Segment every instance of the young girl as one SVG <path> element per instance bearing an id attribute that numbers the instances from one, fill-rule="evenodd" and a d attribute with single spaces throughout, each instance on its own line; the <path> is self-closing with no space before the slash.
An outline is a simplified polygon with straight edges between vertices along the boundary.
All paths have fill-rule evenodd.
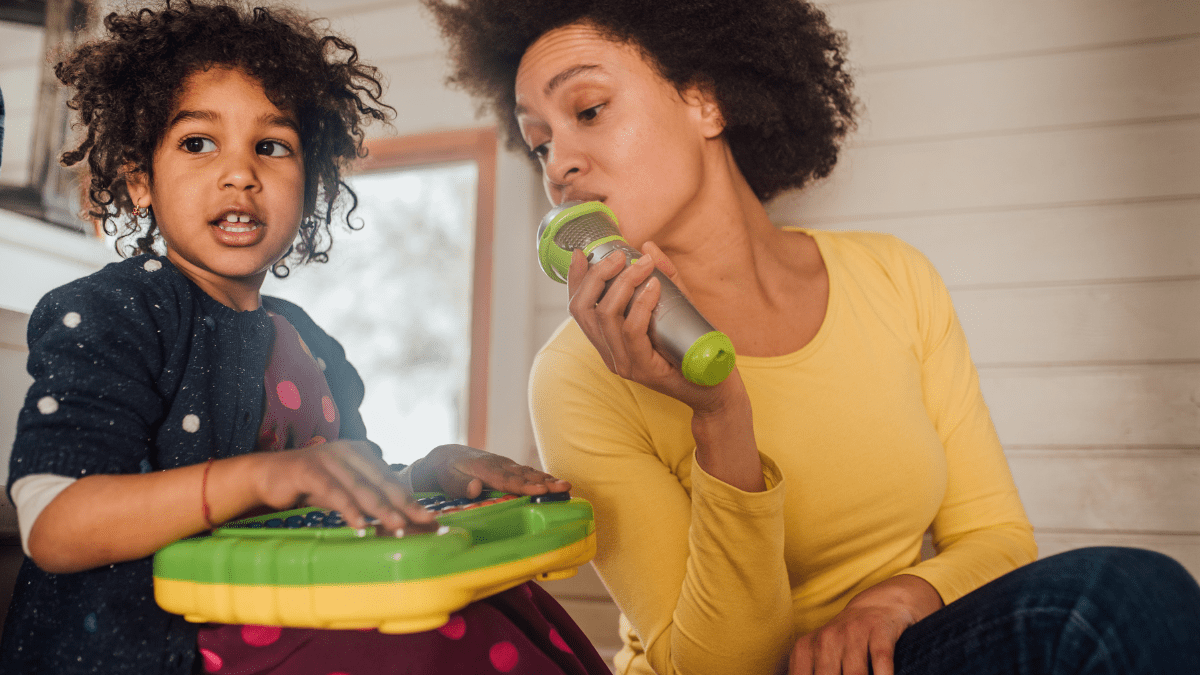
<path id="1" fill-rule="evenodd" d="M 467 607 L 440 630 L 412 635 L 191 624 L 158 608 L 153 600 L 150 556 L 159 548 L 255 509 L 276 510 L 304 504 L 339 510 L 351 526 L 363 528 L 371 517 L 389 531 L 430 524 L 433 517 L 411 499 L 413 488 L 476 495 L 484 485 L 528 495 L 568 489 L 568 484 L 498 456 L 459 446 L 441 446 L 398 476 L 382 460 L 357 411 L 364 387 L 340 346 L 296 306 L 258 293 L 267 270 L 284 275 L 286 263 L 326 259 L 330 224 L 341 196 L 354 197 L 340 179 L 342 167 L 361 153 L 362 121 L 388 118 L 376 70 L 359 62 L 352 44 L 314 31 L 311 21 L 285 10 L 168 2 L 166 6 L 106 17 L 107 37 L 79 47 L 56 67 L 58 78 L 76 90 L 72 102 L 87 136 L 62 158 L 67 165 L 88 161 L 92 213 L 111 234 L 130 213 L 124 235 L 137 234 L 135 256 L 48 293 L 29 322 L 29 370 L 34 378 L 19 418 L 9 480 L 26 552 L 0 647 L 0 671 L 8 673 L 189 673 L 194 671 L 275 673 L 476 672 L 608 672 L 585 638 L 548 595 L 529 584 Z M 167 253 L 157 256 L 152 248 L 160 237 Z"/>

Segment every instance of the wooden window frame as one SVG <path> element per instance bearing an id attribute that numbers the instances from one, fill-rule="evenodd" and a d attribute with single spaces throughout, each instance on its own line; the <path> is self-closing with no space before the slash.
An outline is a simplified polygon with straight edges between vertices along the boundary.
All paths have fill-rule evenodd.
<path id="1" fill-rule="evenodd" d="M 496 134 L 494 127 L 436 132 L 398 137 L 368 139 L 364 144 L 369 154 L 354 164 L 354 174 L 365 174 L 405 168 L 459 161 L 474 161 L 478 168 L 471 310 L 470 349 L 467 401 L 467 444 L 481 449 L 486 443 L 491 310 L 492 263 L 496 177 Z"/>

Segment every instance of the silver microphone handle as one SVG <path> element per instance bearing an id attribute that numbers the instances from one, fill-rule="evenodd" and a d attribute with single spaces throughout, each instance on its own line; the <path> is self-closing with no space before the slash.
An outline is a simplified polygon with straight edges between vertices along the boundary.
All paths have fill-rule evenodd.
<path id="1" fill-rule="evenodd" d="M 653 347 L 678 368 L 683 362 L 684 356 L 695 342 L 715 329 L 695 308 L 674 283 L 662 272 L 656 269 L 650 275 L 660 281 L 660 298 L 652 311 L 648 334 Z M 625 267 L 644 255 L 621 240 L 615 240 L 597 245 L 588 257 L 589 264 L 595 264 L 609 255 L 619 253 L 625 256 Z M 608 280 L 605 285 L 605 293 L 613 280 Z M 637 287 L 643 287 L 646 281 Z"/>

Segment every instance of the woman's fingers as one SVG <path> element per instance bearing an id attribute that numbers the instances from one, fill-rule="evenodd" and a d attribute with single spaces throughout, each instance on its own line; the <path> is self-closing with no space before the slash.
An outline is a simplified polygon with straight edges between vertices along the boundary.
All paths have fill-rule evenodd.
<path id="1" fill-rule="evenodd" d="M 633 308 L 632 304 L 638 295 L 644 295 L 647 288 L 643 285 L 654 271 L 653 260 L 643 255 L 638 261 L 614 278 L 596 308 L 599 327 L 612 352 L 614 371 L 626 378 L 631 378 L 635 373 L 643 371 L 645 361 L 653 359 L 654 355 L 646 330 L 648 323 L 640 326 L 640 330 L 632 330 L 637 324 L 631 324 L 628 314 Z M 649 289 L 656 296 L 656 291 Z"/>
<path id="2" fill-rule="evenodd" d="M 648 341 L 643 345 L 633 345 L 634 349 L 641 347 L 645 352 L 631 354 L 631 347 L 623 336 L 622 329 L 631 300 L 638 288 L 653 271 L 653 260 L 642 257 L 638 262 L 626 268 L 621 254 L 609 255 L 590 267 L 581 252 L 575 251 L 573 255 L 568 281 L 570 296 L 569 311 L 611 370 L 628 377 L 631 372 L 631 363 L 639 357 L 646 358 L 651 352 Z"/>
<path id="3" fill-rule="evenodd" d="M 878 611 L 859 612 L 848 608 L 831 623 L 798 639 L 792 650 L 789 666 L 789 675 L 894 675 L 893 656 L 895 644 L 907 624 L 897 623 L 890 617 Z"/>

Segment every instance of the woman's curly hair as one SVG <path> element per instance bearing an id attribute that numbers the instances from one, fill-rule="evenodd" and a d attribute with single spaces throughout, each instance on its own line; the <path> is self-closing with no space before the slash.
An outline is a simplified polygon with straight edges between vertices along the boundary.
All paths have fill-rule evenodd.
<path id="1" fill-rule="evenodd" d="M 691 86 L 702 86 L 714 94 L 725 122 L 725 136 L 741 172 L 761 201 L 831 173 L 843 138 L 853 128 L 857 104 L 852 92 L 852 79 L 844 60 L 844 36 L 831 28 L 823 12 L 803 0 L 463 0 L 421 0 L 433 14 L 449 44 L 453 72 L 447 81 L 481 100 L 481 112 L 491 111 L 507 129 L 507 145 L 512 150 L 523 146 L 514 111 L 514 85 L 518 65 L 527 48 L 545 32 L 573 23 L 587 23 L 612 40 L 636 46 L 666 80 L 681 90 Z"/>
<path id="2" fill-rule="evenodd" d="M 138 234 L 133 253 L 149 253 L 159 236 L 152 214 L 144 230 L 136 216 L 117 223 L 120 214 L 134 212 L 125 177 L 131 172 L 143 172 L 153 180 L 153 158 L 185 79 L 195 71 L 216 66 L 234 67 L 259 80 L 272 104 L 297 116 L 305 173 L 305 214 L 297 242 L 289 252 L 296 262 L 327 261 L 331 240 L 330 226 L 336 211 L 343 211 L 347 227 L 358 199 L 340 177 L 349 162 L 364 155 L 362 125 L 372 120 L 387 121 L 396 111 L 381 101 L 383 89 L 378 69 L 359 62 L 356 48 L 344 39 L 318 30 L 314 20 L 288 8 L 246 8 L 234 1 L 167 0 L 156 7 L 105 16 L 106 36 L 74 48 L 54 69 L 59 80 L 75 90 L 67 105 L 78 112 L 78 124 L 87 132 L 78 147 L 63 154 L 60 161 L 68 167 L 87 160 L 89 215 L 101 222 L 105 233 L 123 238 Z M 287 265 L 281 261 L 273 271 L 278 276 L 287 276 Z"/>

